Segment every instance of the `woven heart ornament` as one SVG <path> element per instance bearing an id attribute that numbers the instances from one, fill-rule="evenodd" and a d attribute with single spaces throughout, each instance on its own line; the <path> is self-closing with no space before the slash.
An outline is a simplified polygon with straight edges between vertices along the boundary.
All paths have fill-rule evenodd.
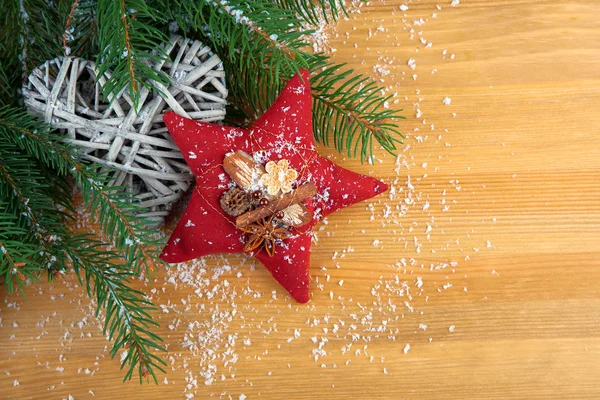
<path id="1" fill-rule="evenodd" d="M 27 109 L 42 118 L 65 135 L 67 141 L 76 146 L 82 158 L 115 170 L 108 184 L 122 186 L 133 193 L 144 210 L 140 215 L 160 223 L 172 204 L 189 188 L 194 179 L 177 146 L 173 141 L 161 117 L 169 109 L 182 116 L 198 120 L 215 122 L 224 119 L 227 93 L 222 65 L 219 58 L 207 47 L 200 42 L 174 36 L 163 47 L 166 57 L 154 64 L 155 70 L 161 70 L 169 76 L 173 84 L 169 88 L 155 83 L 161 93 L 149 91 L 146 87 L 140 89 L 140 98 L 137 110 L 126 90 L 111 98 L 105 98 L 102 93 L 102 87 L 112 74 L 108 72 L 99 77 L 97 67 L 94 62 L 75 57 L 59 57 L 49 61 L 32 71 L 23 92 Z"/>

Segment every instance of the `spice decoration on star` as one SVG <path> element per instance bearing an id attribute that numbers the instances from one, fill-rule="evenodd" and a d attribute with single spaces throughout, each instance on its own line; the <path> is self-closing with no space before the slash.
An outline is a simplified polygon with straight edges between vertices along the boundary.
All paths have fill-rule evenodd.
<path id="1" fill-rule="evenodd" d="M 221 207 L 229 216 L 236 217 L 236 225 L 239 229 L 248 234 L 244 247 L 245 252 L 265 250 L 269 256 L 273 256 L 277 246 L 283 245 L 283 240 L 288 239 L 292 236 L 291 228 L 297 228 L 310 222 L 313 213 L 301 203 L 316 193 L 315 185 L 309 182 L 295 190 L 293 186 L 298 175 L 297 171 L 289 167 L 289 161 L 283 158 L 277 162 L 271 161 L 267 162 L 264 168 L 247 153 L 238 150 L 225 156 L 223 167 L 232 180 L 230 187 L 223 195 L 220 200 Z"/>
<path id="2" fill-rule="evenodd" d="M 299 302 L 309 301 L 309 264 L 314 225 L 331 213 L 387 191 L 387 185 L 373 178 L 344 169 L 318 154 L 314 144 L 312 126 L 312 101 L 308 71 L 303 71 L 290 80 L 273 105 L 248 129 L 217 125 L 185 118 L 173 113 L 165 113 L 164 120 L 174 140 L 179 147 L 196 179 L 196 185 L 188 206 L 161 255 L 166 262 L 181 262 L 214 253 L 250 253 L 263 264 L 280 284 Z"/>

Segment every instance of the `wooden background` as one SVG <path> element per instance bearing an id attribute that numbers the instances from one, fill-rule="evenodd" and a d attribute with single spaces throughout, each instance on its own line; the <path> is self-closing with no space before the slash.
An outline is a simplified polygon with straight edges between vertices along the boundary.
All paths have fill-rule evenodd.
<path id="1" fill-rule="evenodd" d="M 481 398 L 600 399 L 600 1 L 466 0 L 452 8 L 449 0 L 411 1 L 403 14 L 397 2 L 374 2 L 340 23 L 328 44 L 337 50 L 334 59 L 381 80 L 397 97 L 408 118 L 401 126 L 407 136 L 396 173 L 395 158 L 380 152 L 374 167 L 335 155 L 335 160 L 348 168 L 382 178 L 395 186 L 396 194 L 349 208 L 330 217 L 312 253 L 312 302 L 301 306 L 290 300 L 259 265 L 253 270 L 239 257 L 207 259 L 205 283 L 183 284 L 185 267 L 161 273 L 152 300 L 172 311 L 156 313 L 173 362 L 165 384 L 140 386 L 135 382 L 123 383 L 117 360 L 108 359 L 105 340 L 90 314 L 91 307 L 74 280 L 28 289 L 27 297 L 2 295 L 0 341 L 0 398 L 68 398 L 95 398 L 162 399 L 184 398 L 184 390 L 198 398 L 298 399 L 317 398 L 443 398 L 452 399 Z M 183 345 L 185 332 L 198 332 L 211 331 L 210 348 L 215 350 L 216 381 L 208 386 L 198 375 L 211 353 L 201 345 L 196 355 Z M 212 300 L 194 295 L 197 286 L 216 287 Z M 321 342 L 326 354 L 315 361 L 315 352 Z M 406 64 L 411 57 L 417 62 L 414 71 Z M 235 353 L 239 361 L 223 366 Z M 441 104 L 445 96 L 453 99 L 450 105 Z M 343 355 L 342 348 L 352 342 L 352 348 Z M 418 38 L 433 43 L 428 49 Z M 289 342 L 296 328 L 300 336 Z M 218 265 L 220 277 L 211 278 Z M 427 239 L 427 223 L 433 228 Z"/>

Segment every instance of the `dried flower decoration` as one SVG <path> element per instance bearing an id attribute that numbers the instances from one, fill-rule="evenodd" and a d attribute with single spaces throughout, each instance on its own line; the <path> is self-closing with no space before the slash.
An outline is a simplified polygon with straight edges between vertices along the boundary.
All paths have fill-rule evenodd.
<path id="1" fill-rule="evenodd" d="M 277 162 L 271 161 L 268 162 L 265 167 L 266 173 L 262 175 L 261 182 L 267 189 L 267 193 L 272 196 L 278 195 L 280 189 L 282 193 L 288 193 L 292 191 L 292 184 L 298 176 L 297 171 L 289 167 L 289 162 L 285 158 Z"/>

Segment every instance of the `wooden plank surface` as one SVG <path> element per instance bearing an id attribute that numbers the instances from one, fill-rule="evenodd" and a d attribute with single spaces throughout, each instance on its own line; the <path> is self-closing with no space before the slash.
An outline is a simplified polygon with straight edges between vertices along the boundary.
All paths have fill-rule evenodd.
<path id="1" fill-rule="evenodd" d="M 117 360 L 109 360 L 107 343 L 92 315 L 93 309 L 73 279 L 28 289 L 26 297 L 2 294 L 0 340 L 1 398 L 74 399 L 94 398 L 173 399 L 195 393 L 195 398 L 301 399 L 314 398 L 441 398 L 450 399 L 483 398 L 600 399 L 600 24 L 600 1 L 464 0 L 452 8 L 449 0 L 400 2 L 373 2 L 340 23 L 328 42 L 338 61 L 381 80 L 397 97 L 408 118 L 401 127 L 408 134 L 399 160 L 378 150 L 375 165 L 368 166 L 335 154 L 333 158 L 345 167 L 382 178 L 393 186 L 396 193 L 340 211 L 328 219 L 312 252 L 312 302 L 300 306 L 288 298 L 260 265 L 236 256 L 208 258 L 204 265 L 190 264 L 163 271 L 153 286 L 143 287 L 163 310 L 156 314 L 169 349 L 167 382 L 156 385 L 122 384 Z M 407 64 L 411 57 L 417 64 L 413 71 Z M 408 3 L 408 11 L 401 12 L 398 5 Z"/>

